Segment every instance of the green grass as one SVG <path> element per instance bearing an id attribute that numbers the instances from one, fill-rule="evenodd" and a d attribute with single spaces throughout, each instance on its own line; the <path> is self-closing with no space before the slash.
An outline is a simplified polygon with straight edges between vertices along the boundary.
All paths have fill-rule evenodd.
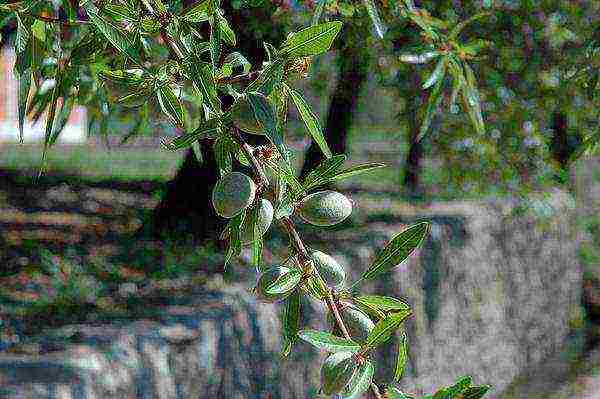
<path id="1" fill-rule="evenodd" d="M 151 180 L 165 181 L 170 179 L 174 174 L 181 160 L 183 152 L 170 152 L 149 148 L 116 148 L 111 150 L 101 147 L 93 147 L 86 145 L 78 145 L 74 146 L 57 146 L 52 148 L 48 154 L 46 171 L 50 173 L 54 172 L 79 175 L 94 180 L 105 180 L 128 181 Z M 1 147 L 0 152 L 0 168 L 11 169 L 21 169 L 39 170 L 42 151 L 42 147 L 37 145 L 12 145 Z"/>

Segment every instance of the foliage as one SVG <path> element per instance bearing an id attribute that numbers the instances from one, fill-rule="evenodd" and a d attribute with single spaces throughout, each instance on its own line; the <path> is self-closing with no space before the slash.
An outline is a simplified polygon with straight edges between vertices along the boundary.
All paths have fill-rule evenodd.
<path id="1" fill-rule="evenodd" d="M 422 243 L 429 231 L 429 222 L 421 222 L 402 231 L 383 248 L 358 280 L 348 288 L 343 285 L 329 286 L 316 265 L 312 250 L 307 248 L 298 234 L 292 217 L 296 215 L 316 227 L 339 224 L 351 214 L 353 204 L 341 194 L 330 190 L 314 191 L 325 185 L 380 168 L 381 164 L 366 164 L 344 169 L 345 156 L 330 153 L 315 115 L 295 87 L 296 81 L 305 75 L 311 59 L 329 50 L 342 27 L 341 21 L 318 22 L 324 2 L 320 3 L 311 26 L 296 30 L 277 46 L 264 42 L 267 62 L 252 71 L 245 56 L 233 49 L 237 42 L 234 28 L 222 11 L 220 0 L 205 0 L 186 6 L 177 1 L 166 4 L 159 0 L 64 1 L 58 18 L 51 3 L 43 0 L 10 1 L 4 7 L 17 22 L 15 71 L 20 78 L 20 116 L 33 109 L 37 119 L 46 114 L 45 152 L 54 144 L 74 103 L 93 104 L 106 111 L 115 104 L 134 109 L 157 109 L 177 128 L 178 135 L 164 140 L 163 147 L 173 151 L 197 146 L 199 142 L 212 143 L 221 180 L 215 187 L 214 201 L 229 221 L 222 235 L 230 241 L 225 264 L 240 254 L 244 245 L 250 245 L 253 265 L 259 275 L 256 291 L 260 298 L 269 301 L 283 301 L 284 346 L 281 354 L 286 357 L 300 339 L 333 353 L 322 367 L 322 393 L 357 398 L 369 389 L 380 399 L 383 389 L 373 379 L 375 368 L 372 352 L 392 338 L 411 314 L 410 308 L 397 298 L 360 295 L 360 282 L 378 277 L 406 260 Z M 297 108 L 311 137 L 320 144 L 326 159 L 301 182 L 294 174 L 285 137 L 285 127 L 289 97 Z M 259 205 L 263 199 L 274 205 L 273 219 L 288 232 L 290 240 L 289 258 L 280 265 L 265 265 L 263 261 L 264 225 L 257 222 Z M 301 325 L 301 297 L 306 295 L 325 302 L 335 326 L 333 332 L 305 330 Z M 481 398 L 490 387 L 471 387 L 470 377 L 436 393 L 433 397 Z M 470 101 L 476 97 L 472 75 L 465 63 L 458 63 L 464 74 L 460 91 L 470 104 L 469 113 L 475 122 L 481 123 L 480 110 Z M 406 356 L 406 340 L 404 335 L 399 344 L 395 378 L 385 390 L 388 397 L 407 397 L 392 385 L 402 377 Z M 386 32 L 373 1 L 365 0 L 363 4 L 380 37 Z M 359 323 L 351 327 L 342 304 L 355 305 Z M 254 146 L 247 142 L 248 134 L 262 134 L 269 141 L 266 146 Z M 252 167 L 252 177 L 233 171 L 237 163 Z M 78 286 L 64 286 L 69 296 L 81 296 Z M 426 85 L 440 87 L 441 78 L 431 78 Z M 452 68 L 452 57 L 448 56 L 440 68 Z M 361 340 L 350 333 L 360 329 L 366 334 Z M 411 2 L 404 7 L 414 21 Z M 230 96 L 233 106 L 225 106 L 223 99 Z"/>

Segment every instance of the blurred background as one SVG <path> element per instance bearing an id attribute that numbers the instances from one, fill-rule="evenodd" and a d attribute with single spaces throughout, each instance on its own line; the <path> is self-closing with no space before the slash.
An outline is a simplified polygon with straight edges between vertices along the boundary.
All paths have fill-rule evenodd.
<path id="1" fill-rule="evenodd" d="M 449 84 L 422 140 L 415 140 L 423 123 L 431 91 L 421 87 L 437 63 L 414 64 L 400 61 L 417 50 L 420 28 L 383 7 L 382 20 L 375 26 L 362 5 L 335 1 L 325 7 L 323 18 L 344 20 L 345 26 L 332 52 L 313 60 L 308 77 L 296 83 L 319 117 L 333 153 L 346 153 L 350 163 L 382 162 L 390 166 L 336 185 L 356 203 L 352 217 L 341 225 L 323 230 L 302 225 L 300 230 L 309 245 L 334 255 L 356 279 L 386 242 L 408 224 L 421 220 L 432 221 L 432 232 L 420 252 L 394 270 L 391 278 L 365 285 L 367 291 L 399 296 L 412 305 L 415 314 L 405 323 L 411 349 L 401 388 L 421 396 L 468 373 L 477 383 L 493 385 L 492 398 L 600 398 L 600 159 L 592 153 L 578 156 L 585 139 L 598 130 L 599 113 L 598 88 L 600 3 L 592 1 L 519 1 L 414 1 L 452 26 L 479 12 L 492 12 L 464 29 L 464 50 L 475 53 L 470 62 L 476 77 L 485 129 L 479 132 L 471 114 L 453 101 Z M 2 32 L 0 96 L 0 397 L 186 397 L 293 398 L 314 397 L 319 383 L 318 368 L 310 363 L 323 356 L 301 343 L 287 361 L 279 359 L 280 306 L 257 303 L 250 291 L 256 281 L 248 250 L 230 267 L 223 271 L 225 244 L 217 239 L 224 224 L 206 204 L 216 177 L 210 146 L 203 147 L 204 163 L 198 163 L 193 152 L 170 152 L 159 148 L 160 138 L 177 134 L 153 99 L 133 110 L 115 105 L 101 82 L 94 82 L 77 101 L 55 146 L 49 151 L 44 173 L 37 179 L 43 149 L 44 107 L 29 109 L 22 145 L 19 141 L 17 102 L 19 81 L 13 73 L 16 21 L 6 13 Z M 287 32 L 309 23 L 315 2 L 286 0 L 248 4 L 232 1 L 222 5 L 236 29 L 242 52 L 254 66 L 265 60 L 261 42 L 280 43 Z M 322 161 L 293 106 L 286 135 L 299 176 Z M 285 258 L 286 235 L 274 227 L 268 235 L 264 260 L 275 264 Z M 326 328 L 322 306 L 306 301 L 304 323 L 314 328 Z M 382 382 L 392 378 L 396 343 L 377 354 L 390 368 L 377 371 Z M 43 87 L 36 94 L 43 104 Z"/>

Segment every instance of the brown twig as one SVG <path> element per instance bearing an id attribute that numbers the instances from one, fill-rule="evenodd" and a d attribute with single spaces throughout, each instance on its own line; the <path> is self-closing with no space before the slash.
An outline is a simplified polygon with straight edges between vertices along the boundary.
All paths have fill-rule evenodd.
<path id="1" fill-rule="evenodd" d="M 247 73 L 229 77 L 223 77 L 216 80 L 217 84 L 231 84 L 236 83 L 247 82 L 255 80 L 260 74 L 263 70 L 258 70 L 256 71 L 252 71 Z"/>
<path id="2" fill-rule="evenodd" d="M 243 152 L 250 162 L 259 180 L 259 185 L 262 190 L 266 189 L 269 185 L 269 181 L 265 174 L 264 169 L 256 157 L 252 148 L 243 138 L 239 130 L 235 126 L 231 130 L 231 134 L 234 139 L 239 143 Z"/>

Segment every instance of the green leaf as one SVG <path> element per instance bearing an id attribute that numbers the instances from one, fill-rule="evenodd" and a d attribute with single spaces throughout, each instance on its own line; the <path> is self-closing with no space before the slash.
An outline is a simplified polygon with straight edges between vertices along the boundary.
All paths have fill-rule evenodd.
<path id="1" fill-rule="evenodd" d="M 408 358 L 408 349 L 407 336 L 405 331 L 402 331 L 398 340 L 398 351 L 395 365 L 394 380 L 396 382 L 400 381 L 404 373 L 406 365 Z"/>
<path id="2" fill-rule="evenodd" d="M 443 79 L 438 80 L 429 96 L 428 102 L 424 117 L 420 128 L 419 133 L 415 140 L 418 142 L 424 137 L 428 130 L 432 121 L 436 111 L 442 99 L 442 91 Z"/>
<path id="3" fill-rule="evenodd" d="M 384 36 L 386 31 L 387 31 L 387 27 L 382 22 L 377 9 L 373 0 L 363 0 L 363 4 L 365 5 L 366 9 L 375 29 L 377 35 L 381 40 Z"/>
<path id="4" fill-rule="evenodd" d="M 335 174 L 329 178 L 328 182 L 335 182 L 339 181 L 365 173 L 378 169 L 385 167 L 387 167 L 387 165 L 379 163 L 368 163 L 354 166 L 343 170 Z"/>
<path id="5" fill-rule="evenodd" d="M 21 53 L 25 51 L 31 35 L 28 29 L 23 22 L 19 13 L 15 13 L 17 20 L 17 31 L 15 41 L 15 53 Z"/>
<path id="6" fill-rule="evenodd" d="M 56 109 L 60 91 L 62 75 L 62 71 L 59 69 L 57 72 L 55 79 L 55 84 L 53 89 L 50 102 L 50 106 L 46 120 L 45 137 L 44 145 L 42 155 L 41 165 L 39 175 L 41 175 L 44 168 L 48 149 L 56 139 L 56 137 L 53 137 L 53 131 L 54 121 L 56 113 Z"/>
<path id="7" fill-rule="evenodd" d="M 141 64 L 138 52 L 135 50 L 133 42 L 128 36 L 125 31 L 100 15 L 99 11 L 90 0 L 82 5 L 90 20 L 94 25 L 115 48 L 135 62 Z"/>
<path id="8" fill-rule="evenodd" d="M 184 122 L 185 118 L 184 113 L 184 109 L 178 98 L 176 96 L 171 88 L 167 85 L 162 85 L 164 86 L 159 87 L 157 94 L 160 106 L 163 112 L 169 116 L 174 123 L 180 127 L 184 128 Z"/>
<path id="9" fill-rule="evenodd" d="M 230 140 L 227 136 L 222 136 L 215 141 L 213 145 L 213 149 L 215 156 L 217 167 L 221 176 L 223 176 L 233 171 L 233 165 L 232 148 Z M 252 222 L 253 220 L 251 213 L 247 213 L 245 223 Z"/>
<path id="10" fill-rule="evenodd" d="M 466 84 L 462 89 L 463 99 L 472 122 L 479 134 L 484 134 L 485 130 L 480 101 L 479 93 L 478 93 L 476 80 L 473 71 L 466 62 L 462 62 L 465 70 Z"/>
<path id="11" fill-rule="evenodd" d="M 202 62 L 194 57 L 186 65 L 194 86 L 202 96 L 204 101 L 210 106 L 211 112 L 219 112 L 221 105 L 218 96 L 214 79 L 212 72 L 213 70 L 210 64 Z"/>
<path id="12" fill-rule="evenodd" d="M 307 192 L 313 188 L 314 188 L 327 183 L 339 170 L 346 161 L 346 155 L 340 154 L 324 160 L 313 170 L 307 175 L 302 185 Z"/>
<path id="13" fill-rule="evenodd" d="M 234 32 L 231 28 L 228 22 L 223 16 L 220 15 L 216 18 L 218 18 L 219 29 L 220 29 L 222 35 L 222 39 L 228 44 L 232 46 L 236 46 L 236 37 Z"/>
<path id="14" fill-rule="evenodd" d="M 368 390 L 372 381 L 374 375 L 375 369 L 373 364 L 370 360 L 366 360 L 358 369 L 348 384 L 341 396 L 345 399 L 357 399 L 361 398 L 361 395 Z"/>
<path id="15" fill-rule="evenodd" d="M 290 271 L 270 284 L 264 291 L 268 294 L 275 295 L 284 293 L 288 292 L 294 288 L 297 287 L 301 280 L 302 276 L 302 271 L 295 269 L 291 269 Z"/>
<path id="16" fill-rule="evenodd" d="M 283 322 L 283 333 L 286 343 L 284 346 L 284 350 L 289 344 L 289 349 L 297 342 L 299 338 L 298 334 L 300 329 L 301 303 L 301 291 L 298 289 L 286 299 L 286 304 L 284 309 Z M 286 357 L 289 355 L 289 351 L 282 351 L 282 357 Z"/>
<path id="17" fill-rule="evenodd" d="M 383 312 L 406 311 L 411 311 L 410 306 L 404 302 L 396 298 L 383 296 L 371 295 L 362 295 L 354 298 L 355 301 L 360 302 L 366 305 L 366 306 L 373 307 Z"/>
<path id="18" fill-rule="evenodd" d="M 312 138 L 317 144 L 326 157 L 330 158 L 332 155 L 324 136 L 323 131 L 317 116 L 315 115 L 310 106 L 304 99 L 301 94 L 293 89 L 286 86 L 286 88 L 289 92 L 294 103 L 304 123 Z"/>
<path id="19" fill-rule="evenodd" d="M 472 378 L 469 376 L 463 376 L 457 380 L 455 384 L 447 388 L 446 391 L 448 392 L 449 398 L 453 399 L 457 396 L 462 394 L 471 386 L 472 382 Z"/>
<path id="20" fill-rule="evenodd" d="M 202 165 L 203 161 L 202 149 L 199 141 L 194 141 L 191 146 L 194 154 L 198 163 Z"/>
<path id="21" fill-rule="evenodd" d="M 207 1 L 200 2 L 194 5 L 188 9 L 183 11 L 182 18 L 190 22 L 203 22 L 208 21 L 209 17 L 210 7 L 211 0 L 205 0 Z"/>
<path id="22" fill-rule="evenodd" d="M 272 91 L 280 82 L 282 80 L 285 61 L 284 59 L 277 59 L 265 67 L 260 75 L 253 81 L 249 84 L 245 90 L 246 93 L 253 92 L 257 92 L 268 96 Z"/>
<path id="23" fill-rule="evenodd" d="M 263 254 L 263 240 L 257 232 L 257 228 L 255 226 L 254 231 L 255 238 L 251 244 L 252 255 L 251 260 L 251 264 L 255 269 L 258 273 L 262 270 Z"/>
<path id="24" fill-rule="evenodd" d="M 251 105 L 256 119 L 260 123 L 264 126 L 264 132 L 267 137 L 275 146 L 279 154 L 285 163 L 284 167 L 288 165 L 289 159 L 282 134 L 277 128 L 276 116 L 273 107 L 265 96 L 259 93 L 251 92 L 247 94 L 247 98 Z"/>
<path id="25" fill-rule="evenodd" d="M 163 138 L 161 141 L 161 147 L 164 149 L 174 151 L 188 148 L 200 139 L 205 138 L 209 138 L 213 139 L 218 137 L 220 126 L 220 121 L 216 118 L 201 123 L 200 126 L 193 131 L 177 137 L 173 139 L 167 138 Z"/>
<path id="26" fill-rule="evenodd" d="M 225 262 L 225 267 L 229 264 L 233 257 L 237 257 L 241 253 L 242 245 L 240 238 L 240 229 L 245 219 L 246 215 L 246 210 L 244 210 L 230 220 L 226 227 L 224 231 L 228 231 L 229 237 L 229 246 L 228 251 L 226 255 Z"/>
<path id="27" fill-rule="evenodd" d="M 104 5 L 102 9 L 105 14 L 116 21 L 120 22 L 125 21 L 137 21 L 138 17 L 137 13 L 126 5 L 120 4 L 109 3 Z"/>
<path id="28" fill-rule="evenodd" d="M 225 57 L 223 65 L 229 65 L 232 69 L 238 67 L 242 67 L 244 73 L 248 73 L 251 68 L 251 64 L 243 55 L 238 52 L 234 52 Z"/>
<path id="29" fill-rule="evenodd" d="M 335 336 L 327 332 L 312 330 L 301 330 L 298 334 L 301 339 L 320 349 L 324 349 L 330 352 L 345 352 L 358 353 L 360 349 L 360 345 L 354 341 Z"/>
<path id="30" fill-rule="evenodd" d="M 58 113 L 56 121 L 55 121 L 52 135 L 53 139 L 50 145 L 53 145 L 55 141 L 58 136 L 62 131 L 66 125 L 71 114 L 73 108 L 75 104 L 75 96 L 72 95 L 65 99 L 64 100 L 59 113 Z"/>
<path id="31" fill-rule="evenodd" d="M 367 271 L 365 271 L 361 277 L 361 280 L 366 279 L 373 279 L 379 275 L 387 272 L 408 258 L 412 252 L 420 246 L 430 230 L 430 223 L 426 222 L 421 222 L 406 229 L 394 237 L 378 255 Z"/>
<path id="32" fill-rule="evenodd" d="M 322 53 L 328 51 L 335 38 L 341 30 L 342 24 L 340 21 L 333 21 L 312 26 L 295 33 L 287 39 L 282 45 L 279 53 L 286 58 L 298 58 L 317 55 Z"/>
<path id="33" fill-rule="evenodd" d="M 436 58 L 441 54 L 436 51 L 429 51 L 424 53 L 416 54 L 401 54 L 398 59 L 402 62 L 413 64 L 422 64 L 427 63 Z"/>
<path id="34" fill-rule="evenodd" d="M 144 81 L 142 77 L 143 70 L 139 69 L 134 69 L 130 70 L 104 70 L 99 73 L 101 78 L 110 80 L 116 83 L 129 86 L 138 85 Z"/>
<path id="35" fill-rule="evenodd" d="M 217 17 L 209 17 L 210 29 L 210 35 L 209 39 L 210 47 L 211 60 L 213 68 L 216 69 L 219 65 L 221 50 L 221 32 L 220 23 L 214 19 Z"/>
<path id="36" fill-rule="evenodd" d="M 438 62 L 435 68 L 427 80 L 423 83 L 422 88 L 427 89 L 432 86 L 444 77 L 446 66 L 446 58 L 442 57 Z"/>
<path id="37" fill-rule="evenodd" d="M 388 315 L 385 319 L 379 321 L 375 326 L 367 338 L 363 350 L 370 350 L 375 348 L 388 340 L 395 331 L 399 328 L 402 323 L 411 313 L 410 311 L 399 311 Z"/>
<path id="38" fill-rule="evenodd" d="M 463 394 L 463 399 L 479 399 L 484 397 L 488 392 L 491 388 L 491 386 L 487 385 L 484 386 L 470 387 Z"/>
<path id="39" fill-rule="evenodd" d="M 18 112 L 19 132 L 20 142 L 23 143 L 24 127 L 24 123 L 27 106 L 28 96 L 30 91 L 32 79 L 31 78 L 31 70 L 27 69 L 27 70 L 20 74 L 19 78 L 18 97 Z"/>
<path id="40" fill-rule="evenodd" d="M 402 391 L 395 387 L 391 386 L 389 386 L 386 390 L 387 398 L 390 399 L 415 399 L 413 396 L 405 394 Z"/>

